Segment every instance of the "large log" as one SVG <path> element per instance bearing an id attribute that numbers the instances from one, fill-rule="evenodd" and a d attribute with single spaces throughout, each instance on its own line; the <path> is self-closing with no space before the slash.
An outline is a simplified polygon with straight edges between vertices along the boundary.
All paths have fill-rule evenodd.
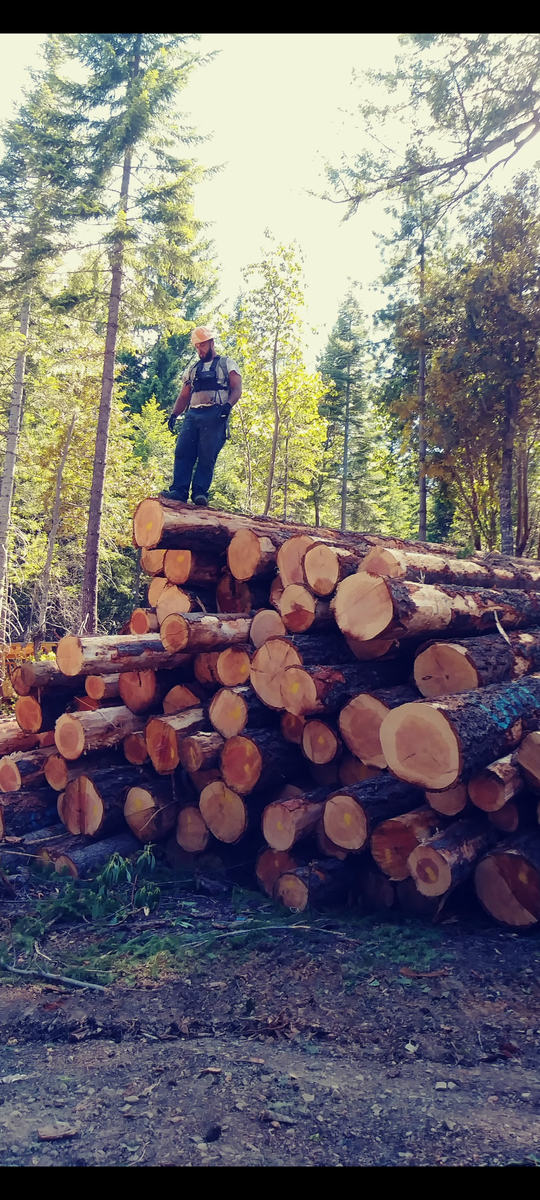
<path id="1" fill-rule="evenodd" d="M 86 770 L 88 770 L 88 763 L 78 761 L 75 766 L 61 755 L 56 752 L 52 754 L 45 762 L 44 773 L 47 784 L 57 792 L 63 792 L 69 782 L 76 778 Z M 111 764 L 104 764 L 100 761 L 99 766 Z"/>
<path id="2" fill-rule="evenodd" d="M 15 792 L 23 788 L 42 786 L 45 781 L 45 767 L 47 760 L 55 751 L 54 746 L 23 752 L 16 752 L 9 756 L 4 756 L 0 761 L 0 792 Z"/>
<path id="3" fill-rule="evenodd" d="M 215 607 L 219 613 L 231 613 L 242 614 L 266 605 L 268 601 L 269 589 L 264 583 L 258 583 L 254 581 L 246 582 L 237 580 L 226 568 L 221 574 L 215 593 Z"/>
<path id="4" fill-rule="evenodd" d="M 62 846 L 57 847 L 52 856 L 56 873 L 67 874 L 73 878 L 84 878 L 92 875 L 103 867 L 115 853 L 126 859 L 140 850 L 140 844 L 130 831 L 123 831 L 113 836 L 96 842 L 80 836 L 66 838 Z"/>
<path id="5" fill-rule="evenodd" d="M 36 790 L 22 790 L 0 794 L 0 841 L 5 837 L 20 837 L 32 830 L 36 830 L 52 823 L 57 820 L 57 793 L 47 787 L 42 787 Z"/>
<path id="6" fill-rule="evenodd" d="M 416 685 L 423 696 L 427 698 L 465 691 L 505 680 L 516 679 L 540 671 L 540 628 L 535 627 L 527 630 L 510 633 L 507 641 L 498 634 L 466 639 L 455 642 L 431 642 L 419 648 L 414 666 L 414 674 Z"/>
<path id="7" fill-rule="evenodd" d="M 322 788 L 290 798 L 276 800 L 265 808 L 262 817 L 262 830 L 265 840 L 272 849 L 279 851 L 290 850 L 297 841 L 313 832 L 322 814 L 327 796 L 327 789 Z"/>
<path id="8" fill-rule="evenodd" d="M 282 710 L 283 706 L 281 695 L 281 672 L 288 667 L 295 665 L 301 665 L 301 657 L 297 649 L 282 638 L 269 638 L 256 652 L 251 663 L 250 679 L 252 687 L 263 704 L 275 710 Z"/>
<path id="9" fill-rule="evenodd" d="M 169 652 L 163 644 L 159 634 L 155 633 L 142 637 L 130 634 L 99 637 L 88 637 L 80 638 L 73 635 L 68 635 L 59 641 L 57 651 L 57 661 L 62 672 L 69 676 L 93 674 L 107 675 L 112 673 L 136 670 L 167 668 L 188 665 L 191 660 L 191 654 Z"/>
<path id="10" fill-rule="evenodd" d="M 141 775 L 139 768 L 126 765 L 122 767 L 112 767 L 84 772 L 67 784 L 62 804 L 59 808 L 59 816 L 71 834 L 82 834 L 95 837 L 98 833 L 106 837 L 119 831 L 124 825 L 124 802 L 127 789 L 137 786 Z"/>
<path id="11" fill-rule="evenodd" d="M 335 627 L 328 633 L 311 633 L 289 634 L 282 638 L 298 652 L 300 665 L 311 666 L 326 666 L 357 665 L 357 657 L 339 630 Z M 272 635 L 273 639 L 280 635 Z"/>
<path id="12" fill-rule="evenodd" d="M 54 729 L 56 721 L 66 707 L 65 697 L 58 697 L 44 696 L 40 701 L 34 693 L 26 696 L 19 696 L 14 706 L 14 714 L 18 725 L 23 732 L 32 734 Z"/>
<path id="13" fill-rule="evenodd" d="M 65 690 L 66 694 L 80 689 L 80 681 L 63 674 L 56 663 L 50 660 L 39 662 L 25 662 L 12 673 L 11 682 L 18 695 L 25 696 L 38 690 L 61 688 Z"/>
<path id="14" fill-rule="evenodd" d="M 176 829 L 176 842 L 184 850 L 191 853 L 200 853 L 206 849 L 210 837 L 210 833 L 199 807 L 191 805 L 185 805 L 178 814 Z"/>
<path id="15" fill-rule="evenodd" d="M 234 688 L 221 688 L 213 697 L 209 705 L 208 714 L 212 726 L 225 738 L 236 736 L 249 726 L 251 728 L 262 728 L 275 724 L 278 716 L 261 703 L 250 686 L 239 686 Z"/>
<path id="16" fill-rule="evenodd" d="M 192 607 L 191 599 L 185 591 L 173 584 L 168 583 L 166 587 L 162 590 L 156 605 L 156 616 L 160 628 L 166 617 L 170 615 L 189 613 Z"/>
<path id="17" fill-rule="evenodd" d="M 173 791 L 171 778 L 164 778 L 151 780 L 145 778 L 128 790 L 125 796 L 123 815 L 131 831 L 141 842 L 146 843 L 164 838 L 176 825 L 179 805 Z"/>
<path id="18" fill-rule="evenodd" d="M 329 601 L 315 597 L 308 590 L 303 583 L 291 583 L 286 586 L 280 599 L 280 605 L 279 612 L 286 627 L 292 633 L 304 632 L 311 628 L 313 631 L 334 629 L 335 623 Z"/>
<path id="19" fill-rule="evenodd" d="M 239 645 L 229 647 L 219 652 L 215 667 L 215 674 L 219 683 L 225 687 L 235 687 L 246 683 L 250 676 L 251 664 L 251 647 Z"/>
<path id="20" fill-rule="evenodd" d="M 342 751 L 342 745 L 337 728 L 332 722 L 315 719 L 307 722 L 303 729 L 300 743 L 302 752 L 310 763 L 321 766 L 338 759 Z"/>
<path id="21" fill-rule="evenodd" d="M 83 753 L 95 750 L 109 748 L 117 745 L 129 734 L 144 728 L 144 721 L 125 706 L 119 706 L 85 713 L 63 714 L 57 721 L 54 735 L 56 747 L 62 756 L 71 761 L 79 758 Z"/>
<path id="22" fill-rule="evenodd" d="M 226 741 L 221 754 L 221 770 L 223 779 L 228 787 L 241 794 L 249 793 L 261 782 L 265 788 L 277 786 L 281 781 L 286 782 L 291 774 L 298 771 L 300 760 L 297 748 L 293 745 L 284 741 L 277 730 L 271 729 L 261 729 L 231 738 Z"/>
<path id="23" fill-rule="evenodd" d="M 223 649 L 230 645 L 246 642 L 249 638 L 251 616 L 221 616 L 210 614 L 189 613 L 191 614 L 172 614 L 165 618 L 160 630 L 160 635 L 164 646 L 173 654 L 186 650 L 196 653 L 203 650 Z"/>
<path id="24" fill-rule="evenodd" d="M 318 821 L 315 831 L 315 839 L 321 858 L 334 857 L 342 861 L 347 857 L 349 851 L 343 848 L 338 846 L 329 839 L 324 829 L 324 823 L 322 817 Z"/>
<path id="25" fill-rule="evenodd" d="M 129 630 L 131 634 L 145 636 L 146 634 L 159 631 L 159 620 L 155 608 L 144 608 L 138 607 L 132 612 L 129 623 Z"/>
<path id="26" fill-rule="evenodd" d="M 472 818 L 456 822 L 413 850 L 408 860 L 409 869 L 419 891 L 426 896 L 441 896 L 451 888 L 464 881 L 470 874 L 478 858 L 496 842 L 499 835 L 491 823 Z"/>
<path id="27" fill-rule="evenodd" d="M 365 846 L 373 830 L 383 822 L 410 811 L 422 804 L 422 796 L 417 789 L 392 778 L 386 772 L 352 787 L 342 788 L 328 796 L 323 815 L 324 830 L 333 843 L 350 851 L 358 851 Z"/>
<path id="28" fill-rule="evenodd" d="M 218 767 L 220 762 L 220 755 L 225 743 L 224 738 L 216 730 L 209 732 L 198 732 L 184 738 L 179 747 L 179 756 L 181 764 L 189 773 Z"/>
<path id="29" fill-rule="evenodd" d="M 540 566 L 522 559 L 496 561 L 488 559 L 459 559 L 433 554 L 380 547 L 374 547 L 363 559 L 359 569 L 375 575 L 386 576 L 413 582 L 459 586 L 529 590 L 540 591 Z"/>
<path id="30" fill-rule="evenodd" d="M 154 670 L 149 669 L 144 671 L 123 672 L 120 677 L 119 691 L 121 702 L 135 714 L 146 712 L 160 703 L 164 693 L 164 686 L 159 680 Z"/>
<path id="31" fill-rule="evenodd" d="M 149 755 L 156 771 L 161 774 L 168 774 L 173 772 L 179 764 L 179 750 L 183 738 L 193 733 L 210 729 L 202 707 L 195 707 L 173 715 L 151 718 L 146 727 L 146 742 Z"/>
<path id="32" fill-rule="evenodd" d="M 181 585 L 187 583 L 213 586 L 217 584 L 221 571 L 221 565 L 217 556 L 199 551 L 184 549 L 168 549 L 165 554 L 163 565 L 164 574 L 171 583 Z"/>
<path id="33" fill-rule="evenodd" d="M 189 685 L 178 684 L 174 686 L 167 692 L 163 698 L 163 711 L 164 715 L 169 715 L 183 711 L 188 708 L 194 707 L 208 701 L 209 697 L 208 690 L 197 682 L 190 682 Z"/>
<path id="34" fill-rule="evenodd" d="M 302 562 L 303 580 L 308 588 L 316 595 L 323 597 L 332 595 L 339 583 L 351 574 L 356 573 L 362 561 L 362 556 L 352 550 L 342 547 L 332 546 L 323 542 L 314 542 L 305 552 Z"/>
<path id="35" fill-rule="evenodd" d="M 223 780 L 216 780 L 207 785 L 200 794 L 199 805 L 202 816 L 207 827 L 219 841 L 230 844 L 234 844 L 242 838 L 249 828 L 249 812 L 248 805 L 243 796 L 227 786 Z"/>
<path id="36" fill-rule="evenodd" d="M 540 919 L 540 831 L 524 833 L 500 843 L 477 866 L 474 879 L 476 893 L 484 909 L 497 921 L 513 928 L 525 928 L 537 924 Z"/>
<path id="37" fill-rule="evenodd" d="M 88 696 L 95 700 L 106 700 L 114 698 L 120 694 L 119 689 L 120 674 L 117 672 L 110 675 L 87 675 L 85 678 L 85 690 Z"/>
<path id="38" fill-rule="evenodd" d="M 250 638 L 253 645 L 257 650 L 270 637 L 285 635 L 286 629 L 282 619 L 276 610 L 264 608 L 256 612 L 253 618 L 250 631 Z"/>
<path id="39" fill-rule="evenodd" d="M 364 641 L 382 637 L 409 638 L 444 630 L 451 634 L 474 634 L 496 628 L 496 617 L 505 630 L 537 625 L 540 619 L 540 594 L 516 590 L 497 590 L 417 584 L 360 572 L 341 582 L 331 604 L 337 624 L 344 634 Z"/>
<path id="40" fill-rule="evenodd" d="M 405 703 L 412 702 L 417 698 L 417 690 L 406 686 L 398 686 L 365 691 L 356 696 L 343 707 L 338 718 L 341 735 L 349 750 L 367 765 L 383 769 L 388 765 L 380 743 L 380 729 L 383 721 L 391 710 Z M 392 667 L 392 662 L 385 666 Z"/>
<path id="41" fill-rule="evenodd" d="M 400 663 L 387 662 L 357 663 L 341 666 L 292 666 L 283 671 L 281 677 L 281 690 L 282 708 L 297 715 L 332 714 L 338 712 L 360 693 L 373 692 L 376 698 L 379 694 L 378 689 L 387 689 L 384 694 L 389 696 L 389 705 L 397 691 L 393 685 L 406 673 L 399 670 Z M 417 695 L 416 690 L 400 689 L 404 694 L 402 702 L 415 699 Z"/>
<path id="42" fill-rule="evenodd" d="M 343 903 L 347 898 L 350 887 L 350 879 L 345 865 L 336 858 L 310 862 L 306 867 L 299 867 L 278 877 L 273 890 L 273 899 L 294 911 L 303 911 L 309 906 L 319 908 L 338 903 Z"/>
<path id="43" fill-rule="evenodd" d="M 427 805 L 412 811 L 392 818 L 377 826 L 371 836 L 370 847 L 373 858 L 384 874 L 394 881 L 404 880 L 410 873 L 408 859 L 413 850 L 422 842 L 430 838 L 444 827 L 446 820 Z"/>
<path id="44" fill-rule="evenodd" d="M 494 684 L 485 688 L 437 699 L 433 701 L 423 700 L 405 704 L 389 713 L 380 729 L 381 745 L 389 767 L 399 778 L 418 784 L 431 791 L 447 789 L 460 779 L 466 782 L 481 770 L 516 747 L 522 738 L 524 721 L 537 720 L 540 713 L 540 676 L 529 676 L 518 682 Z"/>
<path id="45" fill-rule="evenodd" d="M 524 787 L 524 781 L 513 755 L 510 754 L 489 765 L 468 781 L 468 793 L 473 805 L 480 810 L 491 813 L 503 808 L 506 803 L 518 795 Z"/>
<path id="46" fill-rule="evenodd" d="M 9 718 L 5 720 L 0 720 L 0 754 L 5 755 L 17 751 L 25 751 L 33 749 L 41 744 L 42 735 L 38 734 L 27 734 L 22 731 L 14 719 Z"/>
<path id="47" fill-rule="evenodd" d="M 247 581 L 259 576 L 272 576 L 276 570 L 276 549 L 275 542 L 269 537 L 264 535 L 260 536 L 249 528 L 244 528 L 237 531 L 232 537 L 227 550 L 227 561 L 230 572 L 238 581 Z"/>
<path id="48" fill-rule="evenodd" d="M 158 576 L 163 575 L 164 569 L 165 550 L 147 549 L 142 548 L 141 551 L 141 568 L 147 575 Z"/>

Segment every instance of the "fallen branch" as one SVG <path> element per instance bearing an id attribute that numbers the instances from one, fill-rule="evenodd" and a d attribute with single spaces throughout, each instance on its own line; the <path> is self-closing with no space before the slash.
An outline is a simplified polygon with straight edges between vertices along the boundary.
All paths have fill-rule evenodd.
<path id="1" fill-rule="evenodd" d="M 68 985 L 80 988 L 86 988 L 103 992 L 106 990 L 104 986 L 96 984 L 81 981 L 71 978 L 37 969 L 22 969 L 11 966 L 0 960 L 0 970 L 24 976 L 35 978 L 41 978 L 50 981 L 59 982 Z"/>
<path id="2" fill-rule="evenodd" d="M 204 945 L 211 941 L 218 940 L 232 936 L 245 936 L 252 933 L 279 932 L 287 932 L 292 930 L 305 931 L 312 933 L 324 933 L 346 941 L 354 945 L 359 945 L 360 943 L 357 939 L 353 939 L 338 931 L 328 930 L 307 925 L 285 925 L 273 926 L 266 925 L 258 927 L 238 930 L 231 930 L 226 933 L 214 935 L 197 942 L 187 942 L 186 945 L 190 948 Z"/>

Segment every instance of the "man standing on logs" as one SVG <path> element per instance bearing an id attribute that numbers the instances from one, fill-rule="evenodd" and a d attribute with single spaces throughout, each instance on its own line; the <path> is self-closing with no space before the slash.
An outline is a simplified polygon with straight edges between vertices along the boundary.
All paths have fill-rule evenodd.
<path id="1" fill-rule="evenodd" d="M 228 418 L 242 391 L 241 377 L 234 359 L 219 356 L 214 347 L 214 334 L 208 327 L 198 327 L 191 333 L 191 341 L 198 353 L 199 362 L 190 366 L 184 374 L 183 385 L 168 422 L 169 429 L 173 434 L 177 417 L 186 412 L 176 444 L 173 482 L 171 488 L 160 493 L 163 498 L 187 503 L 190 486 L 193 502 L 199 506 L 207 506 L 209 490 L 217 457 L 227 437 Z"/>

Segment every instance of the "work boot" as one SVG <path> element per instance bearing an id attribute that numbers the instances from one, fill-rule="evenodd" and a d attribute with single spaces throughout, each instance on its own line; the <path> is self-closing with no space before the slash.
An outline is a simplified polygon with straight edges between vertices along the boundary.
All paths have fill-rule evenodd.
<path id="1" fill-rule="evenodd" d="M 160 497 L 167 500 L 173 500 L 178 502 L 187 503 L 187 496 L 173 489 L 168 490 L 164 490 L 159 493 Z"/>
<path id="2" fill-rule="evenodd" d="M 208 501 L 207 497 L 202 494 L 194 497 L 194 503 L 196 506 L 207 507 L 208 505 Z"/>

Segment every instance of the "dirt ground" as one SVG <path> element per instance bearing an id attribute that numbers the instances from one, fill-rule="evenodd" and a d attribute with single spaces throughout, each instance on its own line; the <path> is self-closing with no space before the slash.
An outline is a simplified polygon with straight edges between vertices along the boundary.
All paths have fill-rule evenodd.
<path id="1" fill-rule="evenodd" d="M 502 931 L 477 911 L 434 926 L 396 915 L 287 916 L 253 893 L 207 895 L 192 889 L 146 917 L 139 914 L 116 930 L 79 920 L 57 920 L 9 961 L 67 973 L 84 964 L 94 980 L 116 978 L 99 993 L 0 974 L 0 1163 L 7 1166 L 327 1166 L 540 1165 L 540 936 Z M 31 914 L 37 889 L 23 880 L 17 900 L 0 899 L 0 931 L 4 936 L 24 907 Z"/>

